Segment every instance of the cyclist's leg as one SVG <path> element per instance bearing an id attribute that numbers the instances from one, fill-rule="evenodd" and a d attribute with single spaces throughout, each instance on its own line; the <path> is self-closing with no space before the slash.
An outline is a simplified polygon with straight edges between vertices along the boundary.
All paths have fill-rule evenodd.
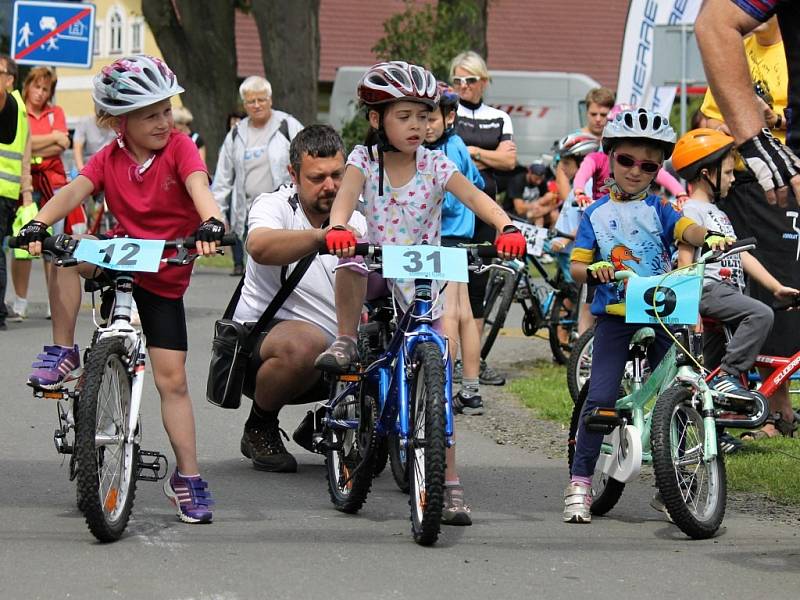
<path id="1" fill-rule="evenodd" d="M 613 317 L 599 317 L 595 326 L 594 346 L 589 393 L 584 405 L 578 429 L 573 465 L 571 473 L 573 477 L 589 478 L 593 476 L 596 463 L 598 459 L 604 434 L 585 431 L 583 417 L 596 408 L 609 408 L 615 406 L 621 381 L 627 360 L 629 343 L 638 326 L 626 323 L 621 319 Z"/>
<path id="2" fill-rule="evenodd" d="M 358 359 L 357 340 L 357 331 L 362 308 L 367 294 L 368 272 L 358 265 L 360 257 L 355 257 L 351 259 L 341 259 L 349 263 L 353 263 L 353 267 L 341 268 L 336 272 L 335 293 L 335 302 L 338 331 L 336 341 L 318 356 L 315 364 L 317 368 L 327 371 L 338 372 L 347 371 L 354 360 Z"/>
<path id="3" fill-rule="evenodd" d="M 467 284 L 458 282 L 455 286 L 454 302 L 456 313 L 457 324 L 461 346 L 462 372 L 462 387 L 454 401 L 454 406 L 466 414 L 478 415 L 483 413 L 483 405 L 480 393 L 480 333 L 475 324 L 472 312 Z"/>

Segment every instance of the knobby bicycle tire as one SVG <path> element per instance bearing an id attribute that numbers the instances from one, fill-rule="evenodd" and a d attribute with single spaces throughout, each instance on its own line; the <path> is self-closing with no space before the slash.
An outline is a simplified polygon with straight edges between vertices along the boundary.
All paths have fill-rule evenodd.
<path id="1" fill-rule="evenodd" d="M 504 325 L 508 312 L 513 301 L 518 278 L 518 275 L 505 272 L 498 272 L 493 275 L 487 289 L 483 315 L 484 317 L 483 336 L 481 342 L 481 359 L 487 358 L 500 331 Z"/>
<path id="2" fill-rule="evenodd" d="M 336 509 L 346 513 L 356 513 L 363 506 L 370 491 L 374 475 L 377 437 L 375 430 L 376 409 L 374 399 L 367 394 L 363 384 L 359 384 L 356 389 L 356 395 L 343 399 L 333 410 L 331 416 L 335 419 L 359 420 L 358 429 L 349 429 L 345 430 L 326 427 L 325 438 L 328 448 L 325 453 L 325 463 L 329 495 Z M 332 398 L 337 396 L 338 381 L 332 384 Z"/>
<path id="3" fill-rule="evenodd" d="M 591 350 L 593 345 L 594 331 L 592 327 L 581 334 L 573 345 L 567 365 L 566 372 L 568 389 L 573 402 L 577 402 L 580 391 L 583 385 L 588 379 L 591 368 Z"/>
<path id="4" fill-rule="evenodd" d="M 134 504 L 138 450 L 137 444 L 123 442 L 127 433 L 127 422 L 130 403 L 131 381 L 125 365 L 127 354 L 123 340 L 111 338 L 101 341 L 91 348 L 86 362 L 83 383 L 75 417 L 75 449 L 77 468 L 78 504 L 92 534 L 103 543 L 118 540 L 126 528 Z M 115 478 L 113 471 L 110 482 L 99 472 L 117 457 L 121 460 L 119 472 Z M 97 446 L 98 436 L 108 436 L 120 438 L 115 455 L 110 444 Z M 118 403 L 109 402 L 102 394 L 112 392 L 115 381 L 120 397 Z M 114 408 L 112 404 L 117 404 L 119 412 L 116 421 L 101 404 L 105 402 L 107 408 Z M 107 490 L 102 490 L 104 482 L 109 486 Z"/>
<path id="5" fill-rule="evenodd" d="M 577 329 L 578 319 L 576 298 L 574 298 L 569 294 L 560 291 L 556 293 L 550 312 L 548 323 L 548 339 L 552 354 L 557 363 L 562 365 L 567 363 L 571 355 L 572 349 L 574 348 L 573 333 Z M 560 326 L 566 329 L 568 341 L 566 347 L 562 344 L 558 335 L 558 330 Z M 572 300 L 573 303 L 572 308 L 568 308 L 564 305 L 566 300 Z"/>
<path id="6" fill-rule="evenodd" d="M 602 516 L 611 510 L 618 502 L 625 488 L 625 483 L 607 477 L 596 471 L 592 483 L 593 499 L 591 509 L 593 515 Z M 588 396 L 589 384 L 588 380 L 581 389 L 573 409 L 570 425 L 568 443 L 568 465 L 571 472 L 575 451 L 578 427 L 583 406 Z"/>
<path id="7" fill-rule="evenodd" d="M 413 379 L 410 383 L 409 408 L 412 437 L 409 449 L 408 471 L 412 530 L 415 541 L 421 545 L 431 545 L 436 542 L 439 534 L 443 507 L 446 459 L 445 416 L 445 382 L 444 363 L 439 347 L 430 341 L 416 345 L 412 361 L 415 367 Z"/>
<path id="8" fill-rule="evenodd" d="M 726 510 L 727 480 L 723 455 L 718 445 L 716 458 L 708 463 L 696 450 L 704 448 L 704 424 L 701 413 L 691 405 L 692 390 L 684 386 L 673 386 L 665 391 L 658 399 L 653 410 L 651 438 L 654 471 L 658 488 L 665 506 L 673 522 L 687 535 L 695 539 L 706 539 L 715 535 L 721 525 Z M 708 484 L 708 503 L 692 502 L 691 495 L 702 488 L 704 478 Z M 697 455 L 698 469 L 693 471 L 683 452 L 688 449 Z M 699 430 L 692 435 L 690 427 L 699 425 Z M 702 503 L 705 515 L 697 514 Z"/>

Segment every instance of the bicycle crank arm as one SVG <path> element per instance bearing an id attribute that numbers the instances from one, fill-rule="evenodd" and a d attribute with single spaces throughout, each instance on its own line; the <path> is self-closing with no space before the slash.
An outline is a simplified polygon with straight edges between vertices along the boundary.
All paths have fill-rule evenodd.
<path id="1" fill-rule="evenodd" d="M 158 452 L 143 450 L 139 449 L 137 459 L 137 469 L 136 480 L 152 481 L 155 482 L 164 479 L 168 473 L 168 462 L 166 456 Z"/>

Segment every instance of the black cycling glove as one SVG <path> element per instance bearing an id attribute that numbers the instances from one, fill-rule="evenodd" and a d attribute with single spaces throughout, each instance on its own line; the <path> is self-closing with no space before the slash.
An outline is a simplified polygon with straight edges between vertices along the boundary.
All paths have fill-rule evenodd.
<path id="1" fill-rule="evenodd" d="M 17 243 L 19 247 L 24 247 L 33 242 L 39 241 L 43 241 L 50 235 L 47 230 L 49 226 L 41 221 L 31 220 L 21 228 L 17 236 Z"/>
<path id="2" fill-rule="evenodd" d="M 749 139 L 738 147 L 740 154 L 765 191 L 769 191 L 779 187 L 788 186 L 791 178 L 800 173 L 800 160 L 792 151 L 773 136 L 769 129 L 765 128 L 757 135 Z"/>
<path id="3" fill-rule="evenodd" d="M 213 217 L 211 217 L 203 222 L 197 230 L 195 235 L 196 241 L 207 242 L 221 242 L 223 238 L 225 230 L 224 225 L 221 221 Z"/>

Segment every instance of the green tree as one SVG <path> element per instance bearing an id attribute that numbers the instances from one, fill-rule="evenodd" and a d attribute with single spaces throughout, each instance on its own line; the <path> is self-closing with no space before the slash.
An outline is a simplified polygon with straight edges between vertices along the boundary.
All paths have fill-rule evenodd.
<path id="1" fill-rule="evenodd" d="M 442 0 L 435 4 L 421 4 L 413 0 L 405 0 L 405 10 L 389 18 L 384 24 L 384 35 L 371 50 L 382 60 L 402 60 L 426 66 L 440 79 L 447 79 L 450 62 L 454 56 L 463 51 L 475 48 L 479 50 L 485 47 L 485 22 L 486 2 L 476 2 L 468 0 Z"/>
<path id="2" fill-rule="evenodd" d="M 486 57 L 486 25 L 488 0 L 441 0 L 437 3 L 419 3 L 414 0 L 405 0 L 405 10 L 392 16 L 384 22 L 384 35 L 372 49 L 378 58 L 384 60 L 401 60 L 426 66 L 442 81 L 449 77 L 449 63 L 458 53 L 471 49 Z M 349 151 L 355 144 L 362 143 L 368 128 L 364 114 L 360 111 L 342 128 L 342 136 Z"/>

